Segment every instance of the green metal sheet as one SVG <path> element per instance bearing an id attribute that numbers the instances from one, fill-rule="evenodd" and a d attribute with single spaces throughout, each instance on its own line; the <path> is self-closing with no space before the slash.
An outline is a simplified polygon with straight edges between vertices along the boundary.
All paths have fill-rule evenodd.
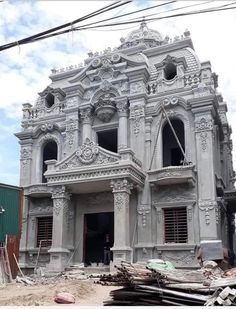
<path id="1" fill-rule="evenodd" d="M 5 236 L 6 234 L 13 235 L 17 235 L 19 232 L 19 222 L 20 200 L 20 189 L 16 187 L 3 185 L 0 184 L 0 242 L 5 240 Z M 3 213 L 1 210 L 2 209 L 6 210 Z"/>

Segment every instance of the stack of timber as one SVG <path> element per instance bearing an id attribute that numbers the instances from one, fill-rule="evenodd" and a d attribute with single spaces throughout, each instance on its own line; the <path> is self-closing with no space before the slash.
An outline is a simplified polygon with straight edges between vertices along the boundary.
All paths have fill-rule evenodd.
<path id="1" fill-rule="evenodd" d="M 112 285 L 121 286 L 122 288 L 110 292 L 111 300 L 104 302 L 104 306 L 129 305 L 169 305 L 192 306 L 197 306 L 232 305 L 236 305 L 236 275 L 224 277 L 225 273 L 218 267 L 204 267 L 198 270 L 176 269 L 148 269 L 145 265 L 122 262 L 120 266 L 116 266 L 117 272 L 113 274 L 102 275 L 97 283 L 104 285 Z"/>

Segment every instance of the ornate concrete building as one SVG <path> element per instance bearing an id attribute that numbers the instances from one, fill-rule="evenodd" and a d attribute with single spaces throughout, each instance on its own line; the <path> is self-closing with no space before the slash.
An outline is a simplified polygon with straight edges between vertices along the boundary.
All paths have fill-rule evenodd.
<path id="1" fill-rule="evenodd" d="M 39 262 L 50 270 L 61 270 L 66 264 L 91 263 L 104 263 L 104 239 L 108 234 L 114 264 L 121 260 L 140 261 L 155 258 L 167 259 L 180 266 L 194 263 L 194 247 L 202 240 L 222 240 L 224 245 L 228 245 L 226 206 L 224 192 L 233 188 L 233 179 L 231 129 L 226 119 L 227 106 L 217 88 L 217 75 L 212 72 L 210 62 L 200 62 L 194 50 L 189 31 L 174 39 L 164 38 L 155 30 L 150 30 L 144 21 L 140 27 L 121 40 L 121 45 L 114 49 L 107 48 L 103 53 L 90 53 L 82 65 L 52 71 L 50 85 L 40 93 L 35 104 L 23 103 L 22 131 L 16 134 L 20 141 L 21 149 L 21 169 L 20 184 L 25 191 L 23 227 L 20 263 L 25 268 L 34 267 L 39 247 L 42 247 Z"/>

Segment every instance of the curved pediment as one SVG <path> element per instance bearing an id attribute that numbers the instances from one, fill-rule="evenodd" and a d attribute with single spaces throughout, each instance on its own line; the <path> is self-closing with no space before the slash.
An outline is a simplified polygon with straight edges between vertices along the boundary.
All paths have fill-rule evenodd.
<path id="1" fill-rule="evenodd" d="M 84 166 L 98 165 L 105 164 L 113 163 L 119 160 L 120 156 L 117 154 L 109 151 L 99 146 L 87 138 L 84 144 L 82 145 L 68 157 L 63 160 L 55 165 L 56 170 L 69 170 L 78 168 Z"/>

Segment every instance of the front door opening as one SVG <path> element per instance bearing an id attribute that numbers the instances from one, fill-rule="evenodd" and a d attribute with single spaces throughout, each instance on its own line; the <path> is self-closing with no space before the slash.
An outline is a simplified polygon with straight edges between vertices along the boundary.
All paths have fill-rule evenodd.
<path id="1" fill-rule="evenodd" d="M 111 247 L 113 247 L 114 237 L 114 212 L 107 212 L 105 213 L 101 213 L 85 214 L 84 219 L 84 228 L 85 226 L 84 235 L 84 261 L 86 265 L 92 265 L 95 263 L 96 267 L 98 263 L 102 263 L 108 266 L 112 258 L 112 253 L 110 250 Z"/>

